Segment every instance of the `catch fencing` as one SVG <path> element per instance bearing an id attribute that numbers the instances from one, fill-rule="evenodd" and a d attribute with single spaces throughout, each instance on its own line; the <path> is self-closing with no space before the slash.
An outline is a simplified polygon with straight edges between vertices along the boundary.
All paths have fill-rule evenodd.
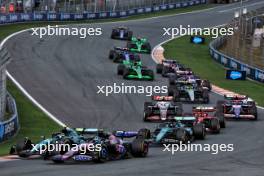
<path id="1" fill-rule="evenodd" d="M 222 36 L 212 41 L 209 46 L 210 54 L 214 60 L 228 68 L 229 68 L 237 70 L 246 71 L 247 76 L 252 79 L 260 82 L 264 83 L 264 70 L 259 69 L 255 67 L 249 65 L 240 61 L 239 60 L 232 57 L 226 55 L 220 51 L 218 49 L 226 42 L 227 38 L 226 36 Z"/>

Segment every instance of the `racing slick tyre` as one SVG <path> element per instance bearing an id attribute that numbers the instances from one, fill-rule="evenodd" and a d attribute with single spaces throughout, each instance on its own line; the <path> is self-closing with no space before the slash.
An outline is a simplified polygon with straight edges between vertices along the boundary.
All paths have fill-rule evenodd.
<path id="1" fill-rule="evenodd" d="M 202 86 L 208 88 L 208 91 L 211 91 L 212 87 L 210 81 L 209 80 L 205 80 L 202 82 Z"/>
<path id="2" fill-rule="evenodd" d="M 146 118 L 149 117 L 152 113 L 152 112 L 150 108 L 148 107 L 153 105 L 152 104 L 151 102 L 145 102 L 144 105 L 144 111 L 143 120 L 146 121 L 150 121 Z"/>
<path id="3" fill-rule="evenodd" d="M 143 140 L 145 139 L 137 138 L 133 140 L 131 144 L 131 154 L 135 157 L 146 157 L 148 153 L 148 151 L 149 145 Z"/>
<path id="4" fill-rule="evenodd" d="M 224 101 L 220 100 L 221 101 L 217 101 L 216 110 L 216 117 L 219 119 L 221 128 L 225 128 L 226 126 L 224 115 L 224 114 L 223 110 L 224 111 L 223 107 Z"/>
<path id="5" fill-rule="evenodd" d="M 157 64 L 156 68 L 156 72 L 157 74 L 161 74 L 163 69 L 163 64 Z"/>
<path id="6" fill-rule="evenodd" d="M 112 60 L 113 60 L 116 54 L 117 53 L 113 50 L 110 50 L 109 55 L 109 59 Z"/>
<path id="7" fill-rule="evenodd" d="M 177 77 L 174 73 L 173 75 L 169 75 L 169 80 L 168 78 L 169 81 L 169 85 L 175 85 L 175 81 L 177 78 Z"/>
<path id="8" fill-rule="evenodd" d="M 175 102 L 179 102 L 180 100 L 180 95 L 178 90 L 176 86 L 172 85 L 169 85 L 168 90 L 168 96 L 173 96 L 173 101 Z"/>
<path id="9" fill-rule="evenodd" d="M 213 132 L 216 133 L 220 133 L 220 123 L 218 119 L 214 118 L 210 120 L 210 130 L 211 128 Z"/>
<path id="10" fill-rule="evenodd" d="M 161 73 L 163 77 L 166 77 L 168 72 L 169 74 L 170 72 L 170 68 L 165 66 L 164 66 L 162 70 L 162 73 Z"/>
<path id="11" fill-rule="evenodd" d="M 99 163 L 103 163 L 107 161 L 109 157 L 109 153 L 108 149 L 106 145 L 102 145 L 101 148 L 101 150 L 95 153 L 95 155 L 93 157 L 93 162 Z"/>
<path id="12" fill-rule="evenodd" d="M 136 138 L 139 139 L 139 138 L 142 139 L 150 139 L 151 137 L 151 133 L 149 129 L 143 128 L 139 130 Z"/>
<path id="13" fill-rule="evenodd" d="M 209 99 L 209 94 L 208 90 L 204 90 L 202 94 L 203 102 L 203 103 L 208 104 L 210 100 Z"/>
<path id="14" fill-rule="evenodd" d="M 123 75 L 124 74 L 125 66 L 123 64 L 119 64 L 117 68 L 117 74 L 119 75 Z"/>
<path id="15" fill-rule="evenodd" d="M 15 150 L 20 157 L 26 157 L 26 153 L 22 151 L 31 150 L 32 148 L 32 143 L 30 139 L 26 138 L 23 139 L 19 140 L 16 145 L 15 148 Z"/>
<path id="16" fill-rule="evenodd" d="M 172 105 L 178 108 L 175 108 L 175 116 L 182 116 L 183 114 L 183 106 L 181 102 L 173 102 Z"/>
<path id="17" fill-rule="evenodd" d="M 150 43 L 147 43 L 143 45 L 142 48 L 143 48 L 148 51 L 145 53 L 150 54 L 151 54 L 151 47 Z"/>
<path id="18" fill-rule="evenodd" d="M 193 130 L 194 136 L 196 139 L 205 139 L 205 135 L 206 136 L 204 124 L 200 123 L 201 124 L 197 124 L 193 126 Z"/>
<path id="19" fill-rule="evenodd" d="M 224 116 L 217 116 L 217 117 L 219 121 L 221 129 L 222 128 L 226 128 L 226 124 Z"/>
<path id="20" fill-rule="evenodd" d="M 251 119 L 253 120 L 257 120 L 258 118 L 257 107 L 255 106 L 253 106 L 250 111 L 252 115 L 254 115 L 255 118 Z"/>
<path id="21" fill-rule="evenodd" d="M 131 40 L 133 35 L 133 32 L 132 31 L 128 31 L 128 33 L 127 40 Z"/>
<path id="22" fill-rule="evenodd" d="M 185 144 L 188 142 L 188 138 L 187 134 L 185 130 L 181 128 L 174 130 L 173 133 L 175 136 L 176 140 L 180 141 Z"/>

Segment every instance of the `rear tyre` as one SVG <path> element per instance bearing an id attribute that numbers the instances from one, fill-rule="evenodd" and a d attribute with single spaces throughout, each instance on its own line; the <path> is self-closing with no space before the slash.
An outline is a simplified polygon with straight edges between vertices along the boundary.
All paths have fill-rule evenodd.
<path id="1" fill-rule="evenodd" d="M 136 138 L 139 139 L 139 138 L 142 139 L 150 139 L 151 137 L 151 133 L 149 129 L 144 128 L 139 130 Z"/>
<path id="2" fill-rule="evenodd" d="M 205 139 L 205 134 L 206 136 L 204 124 L 197 124 L 193 126 L 193 132 L 196 139 L 203 139 L 201 140 Z"/>
<path id="3" fill-rule="evenodd" d="M 215 119 L 211 119 L 210 122 L 210 128 L 216 133 L 220 133 L 220 125 L 219 120 L 214 118 Z"/>
<path id="4" fill-rule="evenodd" d="M 224 119 L 224 114 L 223 110 L 224 111 L 223 107 L 224 101 L 220 100 L 222 101 L 217 101 L 216 110 L 216 117 L 219 119 L 221 128 L 225 128 L 226 126 L 225 117 Z"/>
<path id="5" fill-rule="evenodd" d="M 162 73 L 163 65 L 164 64 L 157 64 L 156 68 L 156 72 L 157 74 L 161 74 Z"/>
<path id="6" fill-rule="evenodd" d="M 169 75 L 169 85 L 175 85 L 176 75 Z"/>
<path id="7" fill-rule="evenodd" d="M 209 94 L 208 90 L 204 90 L 202 95 L 203 97 L 203 103 L 208 104 L 209 102 Z"/>
<path id="8" fill-rule="evenodd" d="M 148 151 L 149 145 L 142 139 L 138 138 L 138 139 L 133 140 L 131 144 L 131 154 L 135 157 L 146 157 L 148 153 Z"/>
<path id="9" fill-rule="evenodd" d="M 149 117 L 152 113 L 152 112 L 150 108 L 148 107 L 153 105 L 152 104 L 151 102 L 145 102 L 144 105 L 144 110 L 143 121 L 150 121 L 146 118 Z"/>
<path id="10" fill-rule="evenodd" d="M 112 60 L 114 59 L 115 51 L 114 50 L 110 50 L 109 55 L 109 59 Z"/>
<path id="11" fill-rule="evenodd" d="M 119 64 L 117 68 L 117 74 L 119 75 L 123 75 L 124 74 L 125 66 L 123 64 Z"/>
<path id="12" fill-rule="evenodd" d="M 32 149 L 32 143 L 30 139 L 26 138 L 19 140 L 16 145 L 15 149 L 18 155 L 22 154 L 23 151 L 30 150 Z"/>
<path id="13" fill-rule="evenodd" d="M 175 102 L 172 104 L 178 108 L 175 108 L 175 116 L 182 116 L 183 114 L 183 106 L 181 102 Z"/>
<path id="14" fill-rule="evenodd" d="M 174 132 L 176 139 L 177 140 L 178 140 L 185 144 L 186 142 L 187 144 L 188 140 L 187 135 L 185 130 L 181 128 L 178 129 L 174 131 Z"/>

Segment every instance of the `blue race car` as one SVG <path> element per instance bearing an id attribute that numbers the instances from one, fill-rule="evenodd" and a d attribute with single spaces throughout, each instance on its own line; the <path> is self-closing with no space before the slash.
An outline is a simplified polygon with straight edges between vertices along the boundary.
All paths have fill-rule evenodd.
<path id="1" fill-rule="evenodd" d="M 112 29 L 111 37 L 112 39 L 127 40 L 131 40 L 132 36 L 133 36 L 133 32 L 128 29 L 130 28 L 124 27 L 117 27 Z"/>
<path id="2" fill-rule="evenodd" d="M 113 50 L 110 50 L 109 55 L 109 59 L 113 61 L 115 63 L 122 63 L 124 60 L 129 61 L 134 61 L 136 62 L 141 60 L 139 55 L 134 53 L 131 53 L 128 49 L 128 48 L 115 47 Z"/>
<path id="3" fill-rule="evenodd" d="M 146 136 L 145 131 L 140 130 L 139 132 L 131 131 L 116 131 L 112 133 L 104 132 L 99 133 L 90 140 L 85 143 L 81 144 L 76 148 L 71 150 L 64 154 L 56 155 L 52 157 L 53 162 L 58 163 L 62 163 L 69 160 L 82 161 L 92 161 L 98 163 L 107 162 L 105 161 L 124 159 L 132 157 L 146 157 L 148 153 L 148 149 L 149 145 L 145 140 Z M 131 138 L 135 136 L 135 139 L 131 141 L 126 141 L 122 139 L 126 138 Z M 96 147 L 95 149 L 89 150 L 88 149 L 91 145 Z"/>

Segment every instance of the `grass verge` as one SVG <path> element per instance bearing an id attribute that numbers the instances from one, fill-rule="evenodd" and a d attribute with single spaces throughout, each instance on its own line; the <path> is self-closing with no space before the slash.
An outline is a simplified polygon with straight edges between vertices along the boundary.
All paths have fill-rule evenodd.
<path id="1" fill-rule="evenodd" d="M 183 64 L 193 69 L 194 72 L 200 76 L 205 79 L 209 79 L 213 84 L 222 88 L 238 93 L 247 95 L 254 99 L 260 106 L 264 106 L 264 84 L 253 81 L 245 80 L 247 81 L 234 81 L 225 79 L 225 70 L 223 66 L 214 61 L 211 57 L 209 53 L 209 44 L 211 40 L 211 37 L 206 37 L 206 43 L 203 45 L 198 45 L 190 43 L 189 35 L 172 40 L 162 46 L 166 49 L 164 54 L 165 58 L 175 58 Z"/>
<path id="2" fill-rule="evenodd" d="M 7 82 L 7 88 L 8 90 L 16 100 L 18 111 L 20 126 L 20 130 L 18 134 L 13 138 L 0 144 L 0 156 L 8 154 L 10 147 L 15 144 L 16 141 L 26 136 L 35 141 L 39 140 L 42 135 L 46 136 L 50 136 L 51 133 L 60 130 L 60 126 L 50 119 L 41 111 L 28 100 L 17 88 L 9 79 Z"/>
<path id="3" fill-rule="evenodd" d="M 16 99 L 19 117 L 20 125 L 21 127 L 19 133 L 13 138 L 0 144 L 0 156 L 8 154 L 10 147 L 15 144 L 17 140 L 22 138 L 26 136 L 34 141 L 39 140 L 41 135 L 48 136 L 53 132 L 57 132 L 60 128 L 57 124 L 50 119 L 41 111 L 30 102 L 16 87 L 11 81 L 8 81 L 7 87 L 9 91 L 14 97 Z M 50 25 L 76 24 L 88 23 L 105 22 L 110 22 L 128 20 L 134 20 L 160 16 L 170 15 L 189 12 L 199 10 L 207 9 L 216 6 L 211 4 L 207 4 L 203 5 L 200 5 L 183 8 L 169 10 L 152 13 L 146 14 L 136 15 L 124 18 L 112 19 L 90 20 L 76 21 L 54 22 L 38 22 L 24 23 L 4 25 L 0 25 L 0 41 L 6 37 L 11 34 L 19 31 L 25 29 Z"/>

